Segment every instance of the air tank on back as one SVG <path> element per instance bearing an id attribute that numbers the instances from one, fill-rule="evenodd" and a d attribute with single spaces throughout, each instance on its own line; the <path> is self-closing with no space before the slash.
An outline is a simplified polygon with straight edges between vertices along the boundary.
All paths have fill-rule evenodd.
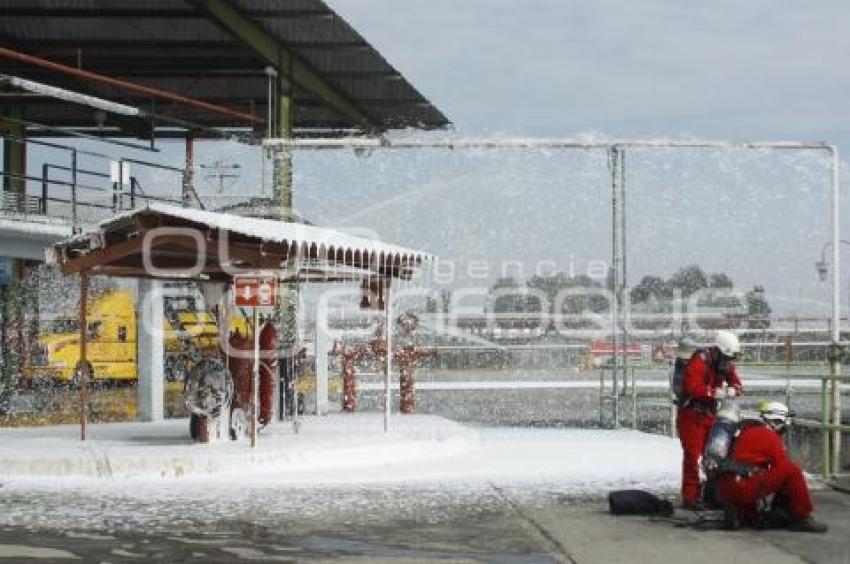
<path id="1" fill-rule="evenodd" d="M 740 407 L 734 398 L 726 398 L 717 413 L 717 418 L 710 431 L 703 457 L 703 463 L 705 470 L 709 472 L 715 470 L 722 460 L 728 456 L 732 443 L 735 438 L 740 420 Z"/>

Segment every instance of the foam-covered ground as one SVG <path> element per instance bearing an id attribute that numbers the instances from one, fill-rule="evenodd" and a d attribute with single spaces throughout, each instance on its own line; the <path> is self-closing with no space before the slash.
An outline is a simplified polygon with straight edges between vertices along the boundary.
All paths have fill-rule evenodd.
<path id="1" fill-rule="evenodd" d="M 416 415 L 393 418 L 391 431 L 385 434 L 381 415 L 365 413 L 309 417 L 301 420 L 298 434 L 288 422 L 265 428 L 258 438 L 257 448 L 251 449 L 246 441 L 223 441 L 196 445 L 188 439 L 186 420 L 171 420 L 155 423 L 129 423 L 89 425 L 86 442 L 79 441 L 76 426 L 0 429 L 0 475 L 7 481 L 54 482 L 58 481 L 98 482 L 100 487 L 129 480 L 166 484 L 170 479 L 186 481 L 201 477 L 220 477 L 225 482 L 244 475 L 254 482 L 301 484 L 403 482 L 470 482 L 494 480 L 504 483 L 565 482 L 578 484 L 668 481 L 678 474 L 679 443 L 668 438 L 631 431 L 494 428 L 470 428 L 438 416 Z"/>
<path id="2" fill-rule="evenodd" d="M 3 430 L 0 439 L 5 476 L 0 476 L 0 525 L 101 529 L 143 527 L 153 530 L 235 519 L 274 523 L 284 520 L 345 519 L 346 514 L 359 521 L 412 518 L 434 520 L 458 507 L 475 507 L 477 512 L 503 504 L 502 493 L 532 501 L 537 496 L 604 496 L 611 488 L 640 487 L 660 491 L 674 491 L 679 478 L 680 447 L 674 439 L 627 430 L 532 429 L 528 428 L 470 428 L 436 416 L 396 417 L 391 434 L 385 435 L 379 413 L 307 418 L 296 436 L 287 425 L 265 432 L 253 453 L 246 442 L 193 445 L 185 437 L 185 421 L 159 424 L 113 424 L 90 428 L 91 439 L 83 446 L 75 439 L 76 428 Z M 71 454 L 82 460 L 87 455 L 104 468 L 106 458 L 112 471 L 95 474 L 12 474 L 5 467 L 5 460 L 17 460 L 17 468 L 24 468 L 23 461 L 61 460 Z M 148 470 L 170 460 L 195 471 L 157 474 Z M 134 463 L 146 471 L 130 472 Z"/>

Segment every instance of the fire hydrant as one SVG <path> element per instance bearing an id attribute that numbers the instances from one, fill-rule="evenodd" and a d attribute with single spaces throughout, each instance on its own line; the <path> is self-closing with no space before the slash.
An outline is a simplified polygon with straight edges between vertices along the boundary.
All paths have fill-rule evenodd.
<path id="1" fill-rule="evenodd" d="M 357 388 L 356 363 L 368 354 L 367 349 L 362 345 L 351 347 L 343 345 L 339 341 L 335 341 L 331 355 L 340 356 L 342 367 L 343 394 L 342 407 L 343 411 L 352 412 L 356 410 L 358 393 Z"/>

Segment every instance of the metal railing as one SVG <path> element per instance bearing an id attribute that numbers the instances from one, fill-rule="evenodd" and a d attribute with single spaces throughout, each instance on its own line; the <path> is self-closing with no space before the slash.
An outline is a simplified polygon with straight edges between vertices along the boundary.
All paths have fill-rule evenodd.
<path id="1" fill-rule="evenodd" d="M 803 395 L 819 395 L 821 419 L 795 418 L 793 423 L 797 427 L 820 431 L 821 439 L 821 469 L 823 478 L 828 479 L 836 475 L 835 468 L 840 468 L 840 461 L 834 460 L 840 451 L 840 446 L 836 444 L 836 436 L 850 432 L 850 425 L 842 424 L 835 424 L 831 421 L 832 389 L 829 383 L 850 384 L 850 375 L 837 375 L 796 371 L 801 368 L 800 364 L 773 364 L 759 363 L 751 366 L 781 368 L 793 371 L 778 373 L 770 379 L 785 381 L 781 386 L 770 384 L 760 385 L 758 380 L 752 380 L 748 383 L 751 390 L 745 397 L 748 404 L 756 405 L 770 395 L 783 394 L 786 405 L 793 407 L 794 398 Z M 620 398 L 631 400 L 631 428 L 638 429 L 641 424 L 641 407 L 656 407 L 670 409 L 670 435 L 675 436 L 675 424 L 677 408 L 671 397 L 669 387 L 640 387 L 638 373 L 643 370 L 657 370 L 661 367 L 641 366 L 631 366 L 624 384 L 618 391 Z M 606 385 L 606 380 L 611 380 L 611 368 L 605 367 L 600 369 L 599 384 L 599 405 L 600 425 L 605 425 L 605 415 L 609 410 L 606 405 L 614 401 L 613 394 Z M 818 389 L 808 389 L 794 386 L 794 381 L 801 380 L 821 381 Z M 841 393 L 840 384 L 837 390 Z"/>
<path id="2" fill-rule="evenodd" d="M 1 191 L 0 194 L 0 210 L 7 213 L 21 213 L 28 215 L 43 214 L 43 201 L 37 197 L 22 193 Z"/>
<path id="3" fill-rule="evenodd" d="M 137 176 L 129 176 L 126 172 L 128 165 L 179 174 L 176 193 L 180 194 L 185 183 L 186 171 L 182 168 L 132 158 L 112 156 L 102 153 L 38 139 L 24 139 L 8 134 L 1 134 L 4 139 L 23 144 L 31 144 L 67 152 L 69 159 L 69 164 L 43 163 L 40 177 L 3 170 L 0 177 L 22 184 L 22 190 L 1 192 L 0 211 L 30 215 L 38 215 L 67 218 L 76 231 L 84 222 L 80 210 L 102 210 L 106 212 L 116 213 L 129 209 L 135 209 L 140 202 L 154 201 L 185 205 L 181 198 L 145 194 Z M 117 165 L 117 182 L 114 174 L 89 169 L 79 165 L 80 156 L 107 161 Z M 27 184 L 36 184 L 40 189 L 34 195 Z"/>

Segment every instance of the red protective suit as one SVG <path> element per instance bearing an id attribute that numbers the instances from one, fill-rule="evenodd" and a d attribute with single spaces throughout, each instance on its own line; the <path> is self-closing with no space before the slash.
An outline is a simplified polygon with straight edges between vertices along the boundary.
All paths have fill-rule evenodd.
<path id="1" fill-rule="evenodd" d="M 252 357 L 253 345 L 253 338 L 249 336 L 242 336 L 238 330 L 230 335 L 229 341 L 230 349 L 234 353 L 227 356 L 227 364 L 233 380 L 235 397 L 231 409 L 239 408 L 249 415 L 253 398 L 253 361 Z"/>
<path id="2" fill-rule="evenodd" d="M 701 487 L 699 477 L 699 462 L 702 455 L 712 426 L 715 420 L 715 391 L 724 382 L 740 392 L 742 385 L 734 366 L 730 364 L 727 374 L 718 373 L 713 360 L 719 353 L 716 348 L 712 347 L 704 351 L 696 351 L 686 365 L 683 381 L 683 395 L 688 398 L 683 407 L 679 409 L 677 416 L 677 430 L 683 450 L 682 479 L 681 497 L 684 504 L 696 503 L 700 500 Z"/>
<path id="3" fill-rule="evenodd" d="M 801 468 L 789 458 L 779 435 L 764 424 L 754 423 L 743 428 L 733 445 L 730 457 L 734 460 L 756 467 L 756 471 L 746 478 L 740 477 L 733 474 L 725 474 L 720 478 L 719 493 L 722 499 L 736 506 L 742 521 L 750 521 L 756 516 L 756 503 L 768 494 L 776 493 L 782 496 L 784 506 L 795 519 L 804 519 L 812 513 L 813 506 Z"/>

